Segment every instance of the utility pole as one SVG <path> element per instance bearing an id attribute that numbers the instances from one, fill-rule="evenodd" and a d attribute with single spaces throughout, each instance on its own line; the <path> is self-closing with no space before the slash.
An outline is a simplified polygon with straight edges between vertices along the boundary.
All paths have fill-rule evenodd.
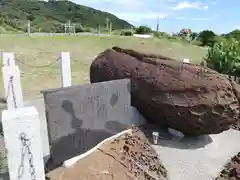
<path id="1" fill-rule="evenodd" d="M 76 25 L 74 24 L 72 24 L 72 32 L 75 34 L 76 33 L 75 28 Z"/>
<path id="2" fill-rule="evenodd" d="M 132 33 L 133 34 L 134 33 L 132 24 L 130 27 L 131 34 Z"/>
<path id="3" fill-rule="evenodd" d="M 111 36 L 112 27 L 112 23 L 110 19 L 109 24 L 109 33 Z"/>
<path id="4" fill-rule="evenodd" d="M 110 28 L 109 27 L 109 18 L 106 18 L 106 29 Z"/>
<path id="5" fill-rule="evenodd" d="M 100 24 L 98 24 L 98 34 L 100 34 Z"/>
<path id="6" fill-rule="evenodd" d="M 28 20 L 28 26 L 27 30 L 29 37 L 31 33 L 31 22 L 32 21 Z"/>
<path id="7" fill-rule="evenodd" d="M 68 24 L 68 26 L 69 36 L 71 32 L 71 23 L 69 19 Z"/>
<path id="8" fill-rule="evenodd" d="M 158 33 L 159 31 L 159 17 L 158 15 L 157 25 L 157 29 L 156 29 Z"/>

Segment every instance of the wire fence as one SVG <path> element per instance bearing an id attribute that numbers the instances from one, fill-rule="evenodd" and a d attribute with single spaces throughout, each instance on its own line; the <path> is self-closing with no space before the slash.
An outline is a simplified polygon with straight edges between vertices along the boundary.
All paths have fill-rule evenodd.
<path id="1" fill-rule="evenodd" d="M 58 57 L 58 58 L 49 63 L 45 65 L 34 65 L 28 64 L 25 62 L 18 59 L 15 59 L 16 61 L 26 66 L 33 68 L 44 68 L 49 67 L 60 61 L 60 58 L 62 57 Z"/>
<path id="2" fill-rule="evenodd" d="M 20 64 L 31 69 L 31 72 L 29 72 L 23 68 L 21 68 L 20 74 L 21 72 L 21 77 L 26 75 L 28 76 L 32 76 L 34 75 L 38 77 L 42 76 L 46 76 L 52 78 L 54 78 L 54 72 L 52 71 L 47 70 L 47 68 L 51 68 L 52 67 L 58 63 L 60 63 L 61 57 L 62 56 L 60 56 L 48 63 L 43 65 L 35 65 L 27 63 L 27 58 L 26 56 L 22 59 L 26 59 L 24 61 L 19 58 L 15 57 L 15 61 Z M 85 63 L 81 60 L 76 60 L 76 59 L 71 57 L 71 64 L 75 65 L 76 64 L 83 66 L 90 66 L 90 60 L 89 63 Z M 36 62 L 41 59 L 35 59 Z M 2 66 L 4 66 L 3 63 L 2 61 Z M 70 54 L 73 55 L 74 57 L 74 54 Z M 33 61 L 34 63 L 34 60 Z M 59 69 L 60 71 L 60 68 Z M 35 72 L 32 72 L 33 71 Z"/>
<path id="3" fill-rule="evenodd" d="M 61 57 L 60 56 L 58 57 L 54 60 L 47 64 L 43 65 L 35 65 L 29 64 L 24 61 L 21 60 L 17 58 L 15 58 L 16 62 L 18 62 L 23 65 L 27 66 L 31 68 L 38 68 L 36 69 L 42 68 L 46 68 L 52 66 L 61 60 Z M 89 63 L 85 63 L 81 61 L 74 59 L 76 58 L 71 58 L 71 63 L 75 63 L 80 64 L 85 66 L 89 66 L 90 65 L 90 61 Z M 27 59 L 26 56 L 25 59 Z"/>
<path id="4" fill-rule="evenodd" d="M 65 61 L 61 55 L 55 58 L 55 59 L 50 57 L 47 59 L 54 59 L 50 61 L 46 61 L 46 56 L 41 57 L 43 58 L 28 56 L 30 57 L 20 55 L 22 56 L 13 56 L 14 60 L 14 62 L 10 61 L 11 58 L 8 58 L 8 62 L 6 62 L 6 55 L 5 57 L 5 61 L 3 58 L 1 62 L 2 66 L 2 67 L 7 66 L 13 63 L 19 66 L 20 76 L 20 78 L 24 78 L 23 85 L 25 87 L 27 87 L 25 83 L 27 80 L 31 80 L 31 82 L 38 86 L 34 86 L 34 89 L 32 89 L 26 88 L 30 90 L 28 90 L 23 93 L 27 96 L 32 95 L 38 95 L 35 93 L 48 86 L 45 86 L 49 84 L 49 87 L 55 87 L 58 83 L 55 82 L 51 84 L 51 80 L 49 79 L 59 79 L 61 74 L 65 72 L 61 71 L 61 66 L 65 65 L 63 64 L 62 64 L 61 60 Z M 89 73 L 84 71 L 88 68 L 82 69 L 82 67 L 89 67 L 92 61 L 87 62 L 86 60 L 78 59 L 79 55 L 80 54 L 77 54 L 71 53 L 70 59 L 70 75 L 73 71 L 74 72 L 73 77 L 76 77 L 77 74 L 88 74 Z M 5 104 L 8 97 L 9 92 L 6 92 L 7 86 L 5 83 L 5 92 L 4 96 L 1 92 L 2 99 L 0 96 L 0 103 L 1 103 Z M 79 77 L 83 78 L 83 81 L 88 81 L 88 78 L 85 78 L 86 75 L 83 75 Z M 77 73 L 75 72 L 78 67 L 80 67 Z M 94 60 L 95 56 L 91 59 Z M 46 79 L 46 81 L 43 80 Z M 8 83 L 11 84 L 11 82 Z M 12 93 L 11 96 L 13 95 Z"/>

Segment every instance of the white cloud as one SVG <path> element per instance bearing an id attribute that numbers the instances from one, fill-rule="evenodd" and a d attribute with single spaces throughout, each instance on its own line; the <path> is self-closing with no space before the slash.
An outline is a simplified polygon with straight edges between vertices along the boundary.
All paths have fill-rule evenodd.
<path id="1" fill-rule="evenodd" d="M 202 17 L 194 17 L 190 16 L 192 17 L 184 16 L 172 16 L 171 19 L 182 20 L 187 19 L 185 20 L 200 21 L 210 21 L 215 19 L 219 17 L 221 15 L 217 14 L 212 14 L 212 15 L 205 17 L 200 16 Z"/>
<path id="2" fill-rule="evenodd" d="M 208 10 L 208 6 L 206 5 L 204 5 L 203 8 L 204 10 Z"/>
<path id="3" fill-rule="evenodd" d="M 191 20 L 200 21 L 210 21 L 214 19 L 213 17 L 193 17 L 195 18 L 191 18 Z"/>
<path id="4" fill-rule="evenodd" d="M 129 12 L 115 12 L 114 14 L 120 18 L 124 19 L 128 19 L 128 20 L 137 22 L 142 20 L 145 19 L 143 20 L 152 19 L 156 19 L 156 21 L 158 17 L 161 19 L 163 19 L 167 17 L 168 15 L 169 14 L 165 14 L 156 12 L 149 12 L 139 13 L 131 12 L 133 13 Z"/>
<path id="5" fill-rule="evenodd" d="M 212 5 L 215 5 L 217 3 L 214 1 L 213 0 Z"/>
<path id="6" fill-rule="evenodd" d="M 193 9 L 198 9 L 207 10 L 208 8 L 207 4 L 204 4 L 197 0 L 194 2 L 190 2 L 190 0 L 114 0 L 116 1 L 108 0 L 101 0 L 103 1 L 95 0 L 71 0 L 81 4 L 88 5 L 100 10 L 105 11 L 112 13 L 118 17 L 126 20 L 131 23 L 136 25 L 139 24 L 147 24 L 153 26 L 153 24 L 157 22 L 158 17 L 161 19 L 169 18 L 169 20 L 173 19 L 178 20 L 190 20 L 206 21 L 212 18 L 206 18 L 198 17 L 194 18 L 188 14 L 177 13 L 175 10 L 188 9 L 186 8 Z"/>
<path id="7" fill-rule="evenodd" d="M 220 17 L 220 14 L 216 13 L 211 15 L 210 15 L 207 17 L 195 17 L 191 18 L 191 20 L 202 21 L 209 21 L 214 20 Z"/>
<path id="8" fill-rule="evenodd" d="M 143 5 L 144 3 L 144 1 L 138 0 L 115 0 L 114 3 L 116 4 L 123 5 L 131 5 L 129 6 L 134 5 Z M 114 2 L 112 0 L 104 0 L 108 2 Z"/>
<path id="9" fill-rule="evenodd" d="M 172 19 L 182 20 L 187 18 L 186 17 L 180 16 L 175 16 L 177 17 L 172 17 Z"/>
<path id="10" fill-rule="evenodd" d="M 179 3 L 174 7 L 171 9 L 175 10 L 190 9 L 203 9 L 207 10 L 208 8 L 208 6 L 207 5 L 203 5 L 202 3 L 198 1 L 191 3 L 187 1 L 184 1 Z"/>

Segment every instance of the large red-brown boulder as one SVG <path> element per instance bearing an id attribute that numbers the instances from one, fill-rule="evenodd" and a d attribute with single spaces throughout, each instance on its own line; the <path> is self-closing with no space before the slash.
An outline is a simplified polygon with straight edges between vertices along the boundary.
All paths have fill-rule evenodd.
<path id="1" fill-rule="evenodd" d="M 136 52 L 132 50 L 126 50 L 116 47 L 112 49 L 108 49 L 100 54 L 92 63 L 90 69 L 90 79 L 91 83 L 120 79 L 127 78 L 131 79 L 131 89 L 132 105 L 136 107 L 146 119 L 150 121 L 160 123 L 176 130 L 180 131 L 186 135 L 216 134 L 228 129 L 230 125 L 235 124 L 239 116 L 239 102 L 237 96 L 239 97 L 239 93 L 236 87 L 233 87 L 231 82 L 224 76 L 208 68 L 191 64 L 185 64 L 163 56 L 157 55 L 149 55 Z"/>

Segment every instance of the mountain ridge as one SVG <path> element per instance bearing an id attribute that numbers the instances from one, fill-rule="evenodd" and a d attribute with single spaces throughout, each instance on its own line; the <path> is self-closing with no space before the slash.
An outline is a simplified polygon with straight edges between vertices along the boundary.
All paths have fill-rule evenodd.
<path id="1" fill-rule="evenodd" d="M 75 24 L 76 28 L 76 32 L 89 31 L 97 30 L 99 26 L 103 29 L 106 25 L 106 20 L 108 19 L 111 21 L 113 29 L 121 29 L 130 28 L 132 25 L 128 22 L 110 13 L 98 10 L 91 7 L 86 6 L 77 4 L 70 1 L 62 0 L 58 1 L 52 0 L 48 1 L 36 0 L 0 0 L 0 32 L 6 31 L 21 31 L 26 32 L 27 28 L 27 21 L 30 20 L 31 22 L 31 32 L 64 32 L 64 24 L 71 20 L 71 22 Z"/>

